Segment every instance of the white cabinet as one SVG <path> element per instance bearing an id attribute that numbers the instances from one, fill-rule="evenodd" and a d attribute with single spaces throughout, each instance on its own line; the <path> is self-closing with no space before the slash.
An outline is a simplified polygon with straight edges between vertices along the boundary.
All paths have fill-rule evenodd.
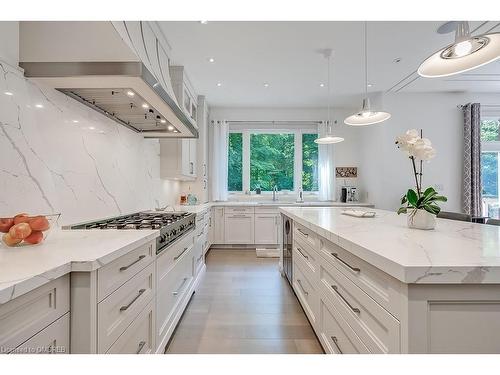
<path id="1" fill-rule="evenodd" d="M 213 211 L 212 219 L 213 227 L 213 244 L 225 244 L 225 226 L 224 211 L 224 207 L 215 207 Z"/>
<path id="2" fill-rule="evenodd" d="M 191 84 L 186 74 L 183 66 L 170 66 L 170 77 L 171 75 L 173 89 L 179 105 L 194 125 L 196 126 L 197 116 L 197 97 Z"/>
<path id="3" fill-rule="evenodd" d="M 197 140 L 197 147 L 196 158 L 197 162 L 196 168 L 197 180 L 192 184 L 190 184 L 191 190 L 198 198 L 198 203 L 205 203 L 209 201 L 208 186 L 209 186 L 208 181 L 208 108 L 205 96 L 198 96 L 198 113 L 197 122 L 199 134 L 199 138 Z"/>
<path id="4" fill-rule="evenodd" d="M 278 214 L 268 213 L 259 213 L 255 212 L 255 244 L 273 244 L 273 245 L 278 243 Z"/>
<path id="5" fill-rule="evenodd" d="M 228 230 L 225 230 L 225 244 L 254 244 L 254 213 L 236 213 L 228 212 L 225 216 L 224 226 Z"/>
<path id="6" fill-rule="evenodd" d="M 160 177 L 163 179 L 190 180 L 194 180 L 196 177 L 196 155 L 197 139 L 160 139 Z"/>

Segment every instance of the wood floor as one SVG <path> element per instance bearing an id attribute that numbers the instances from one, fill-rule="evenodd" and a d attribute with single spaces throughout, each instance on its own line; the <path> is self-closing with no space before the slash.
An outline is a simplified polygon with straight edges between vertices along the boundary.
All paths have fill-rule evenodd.
<path id="1" fill-rule="evenodd" d="M 320 345 L 304 313 L 286 280 L 280 274 L 278 268 L 278 260 L 274 258 L 257 258 L 254 250 L 243 250 L 211 249 L 206 258 L 207 271 L 201 281 L 199 290 L 195 293 L 180 322 L 165 353 L 245 354 L 288 353 L 323 353 Z"/>

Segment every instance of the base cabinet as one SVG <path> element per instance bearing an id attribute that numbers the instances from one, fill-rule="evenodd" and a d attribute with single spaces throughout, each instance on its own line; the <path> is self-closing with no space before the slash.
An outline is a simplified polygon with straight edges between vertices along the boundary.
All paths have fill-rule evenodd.
<path id="1" fill-rule="evenodd" d="M 225 231 L 224 244 L 254 244 L 254 214 L 236 213 L 230 213 L 225 215 L 224 221 Z"/>
<path id="2" fill-rule="evenodd" d="M 259 213 L 255 212 L 255 234 L 254 243 L 257 244 L 267 245 L 269 244 L 274 245 L 278 244 L 278 221 L 279 215 L 272 213 Z"/>

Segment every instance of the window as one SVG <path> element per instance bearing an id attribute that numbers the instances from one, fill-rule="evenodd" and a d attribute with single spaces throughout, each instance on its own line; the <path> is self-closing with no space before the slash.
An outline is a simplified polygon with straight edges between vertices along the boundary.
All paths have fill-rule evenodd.
<path id="1" fill-rule="evenodd" d="M 302 134 L 302 185 L 304 191 L 318 191 L 318 145 L 313 141 L 318 138 L 318 134 Z"/>
<path id="2" fill-rule="evenodd" d="M 275 185 L 281 190 L 293 190 L 294 184 L 294 134 L 259 134 L 250 134 L 250 189 L 254 190 L 259 187 L 264 191 L 272 191 Z"/>
<path id="3" fill-rule="evenodd" d="M 278 190 L 284 190 L 297 191 L 301 186 L 305 192 L 318 192 L 318 145 L 313 141 L 318 137 L 317 133 L 313 133 L 313 129 L 289 130 L 245 130 L 238 131 L 233 130 L 229 133 L 228 160 L 228 192 L 242 192 L 248 190 L 255 191 L 258 187 L 264 192 L 272 191 L 273 187 L 277 186 Z"/>
<path id="4" fill-rule="evenodd" d="M 243 142 L 242 133 L 229 133 L 228 152 L 228 191 L 242 191 L 242 166 L 243 168 L 242 160 L 242 156 Z"/>
<path id="5" fill-rule="evenodd" d="M 493 118 L 487 118 L 481 121 L 481 132 L 482 150 L 481 161 L 482 183 L 483 211 L 486 216 L 496 218 L 500 218 L 500 201 L 499 196 L 500 174 L 499 162 L 500 156 L 500 120 Z"/>

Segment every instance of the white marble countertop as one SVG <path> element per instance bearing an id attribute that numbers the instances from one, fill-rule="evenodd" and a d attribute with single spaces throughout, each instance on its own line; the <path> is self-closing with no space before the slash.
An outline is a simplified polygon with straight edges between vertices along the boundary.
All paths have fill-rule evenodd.
<path id="1" fill-rule="evenodd" d="M 271 206 L 276 207 L 286 206 L 301 207 L 368 207 L 373 207 L 373 204 L 369 203 L 353 202 L 354 203 L 332 202 L 308 201 L 301 203 L 297 203 L 293 201 L 275 201 L 264 200 L 260 201 L 219 201 L 211 202 L 195 205 L 174 205 L 175 211 L 199 213 L 211 207 L 228 207 L 239 206 L 262 207 L 267 207 Z M 169 206 L 164 212 L 172 212 L 172 206 Z"/>
<path id="2" fill-rule="evenodd" d="M 156 238 L 159 234 L 159 230 L 133 230 L 129 231 L 117 230 L 53 230 L 42 244 L 32 246 L 8 247 L 0 242 L 0 305 L 10 300 L 30 291 L 56 278 L 73 271 L 92 271 L 114 260 L 132 250 Z"/>
<path id="3" fill-rule="evenodd" d="M 428 231 L 409 229 L 406 224 L 406 216 L 383 210 L 369 209 L 376 212 L 376 218 L 358 218 L 342 215 L 340 208 L 309 208 L 287 207 L 279 210 L 296 221 L 392 276 L 405 283 L 446 283 L 477 284 L 500 283 L 500 227 L 496 226 L 455 221 L 443 219 L 437 219 L 436 229 Z"/>

